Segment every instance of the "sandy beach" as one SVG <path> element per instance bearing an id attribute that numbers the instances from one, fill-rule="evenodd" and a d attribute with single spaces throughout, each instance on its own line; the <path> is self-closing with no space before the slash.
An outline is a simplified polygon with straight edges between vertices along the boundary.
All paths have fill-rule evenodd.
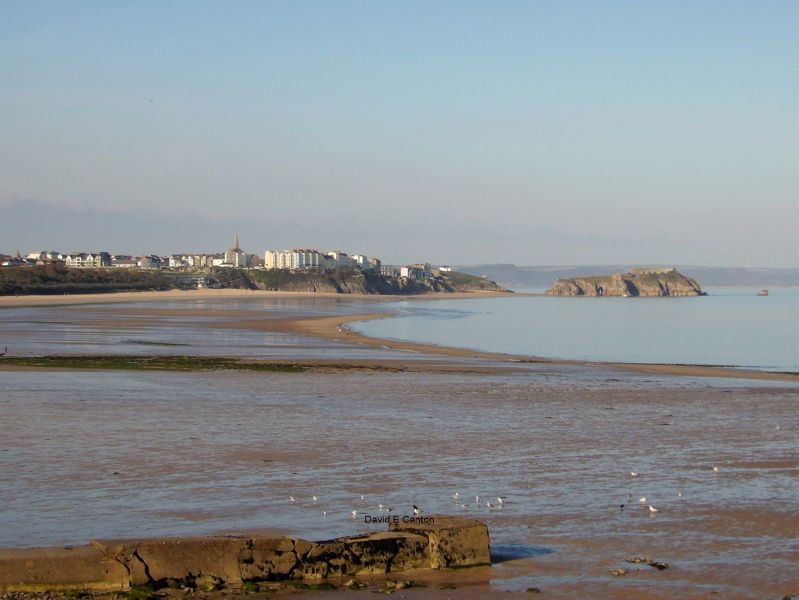
<path id="1" fill-rule="evenodd" d="M 96 310 L 108 313 L 106 327 L 129 326 L 135 323 L 124 319 L 125 315 L 159 317 L 189 316 L 200 318 L 245 317 L 224 322 L 224 327 L 292 333 L 405 352 L 431 354 L 447 357 L 485 359 L 510 362 L 541 362 L 604 367 L 654 374 L 701 377 L 739 378 L 782 381 L 799 381 L 799 374 L 769 372 L 698 365 L 683 365 L 577 361 L 485 352 L 410 342 L 371 338 L 350 330 L 346 324 L 359 321 L 394 317 L 394 313 L 370 313 L 317 317 L 257 319 L 257 311 L 191 308 L 182 309 L 110 308 Z M 439 293 L 411 296 L 353 296 L 338 294 L 320 294 L 308 292 L 280 292 L 224 289 L 204 290 L 49 296 L 30 296 L 0 297 L 0 308 L 74 306 L 104 304 L 164 302 L 249 300 L 263 298 L 302 299 L 318 299 L 322 298 L 363 303 L 387 302 L 393 299 L 435 300 L 440 299 L 466 299 L 479 297 L 506 296 L 506 293 L 490 292 Z"/>
<path id="2" fill-rule="evenodd" d="M 312 369 L 302 373 L 207 371 L 184 373 L 2 368 L 0 410 L 13 428 L 4 428 L 0 446 L 0 502 L 5 508 L 0 545 L 10 547 L 78 543 L 101 537 L 218 534 L 265 530 L 317 540 L 373 530 L 349 511 L 376 512 L 378 502 L 402 512 L 417 504 L 427 512 L 459 514 L 486 521 L 492 536 L 493 566 L 462 571 L 420 572 L 372 579 L 378 589 L 387 578 L 424 584 L 396 594 L 418 599 L 529 598 L 531 588 L 548 598 L 779 598 L 796 593 L 799 515 L 796 481 L 799 473 L 793 438 L 799 426 L 796 379 L 784 375 L 690 366 L 597 364 L 541 359 L 373 339 L 349 331 L 345 324 L 361 319 L 390 318 L 394 313 L 367 310 L 379 298 L 329 298 L 330 306 L 308 305 L 327 314 L 304 314 L 301 302 L 264 312 L 234 301 L 256 297 L 309 299 L 304 295 L 209 290 L 198 297 L 192 291 L 79 298 L 4 299 L 9 312 L 22 320 L 9 330 L 23 339 L 63 337 L 67 355 L 103 342 L 109 350 L 195 354 L 198 350 L 248 358 L 247 351 L 273 354 L 247 359 L 305 364 Z M 625 560 L 643 556 L 670 564 L 665 571 Z M 195 299 L 231 300 L 231 307 L 190 303 L 174 306 Z M 497 496 L 508 498 L 502 511 L 483 504 Z M 335 597 L 362 597 L 364 593 L 340 589 Z M 96 306 L 142 299 L 136 306 Z M 320 592 L 291 592 L 292 597 L 318 597 Z M 459 492 L 465 506 L 452 502 L 452 493 Z"/>
<path id="3" fill-rule="evenodd" d="M 432 293 L 420 295 L 387 296 L 373 295 L 352 295 L 331 293 L 270 291 L 230 289 L 206 289 L 107 293 L 93 294 L 36 295 L 10 296 L 0 296 L 0 307 L 52 306 L 144 302 L 165 302 L 195 300 L 225 300 L 271 298 L 334 298 L 340 300 L 350 300 L 384 302 L 393 299 L 429 299 L 442 298 L 453 299 L 498 296 L 504 296 L 508 293 L 483 291 L 448 293 Z"/>

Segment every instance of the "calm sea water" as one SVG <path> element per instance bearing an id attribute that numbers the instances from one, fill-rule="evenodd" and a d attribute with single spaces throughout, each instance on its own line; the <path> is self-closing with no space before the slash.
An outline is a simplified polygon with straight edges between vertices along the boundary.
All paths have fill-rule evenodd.
<path id="1" fill-rule="evenodd" d="M 673 298 L 620 298 L 506 297 L 468 300 L 418 301 L 401 302 L 399 318 L 356 323 L 353 329 L 370 336 L 497 352 L 564 359 L 655 363 L 720 365 L 779 371 L 799 371 L 799 288 L 773 290 L 769 297 L 757 297 L 756 290 L 733 288 L 710 289 L 707 297 Z"/>

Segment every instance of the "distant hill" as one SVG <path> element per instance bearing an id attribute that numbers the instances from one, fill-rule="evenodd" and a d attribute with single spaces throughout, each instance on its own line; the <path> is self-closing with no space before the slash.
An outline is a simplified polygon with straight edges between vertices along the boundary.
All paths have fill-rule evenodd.
<path id="1" fill-rule="evenodd" d="M 596 276 L 610 273 L 625 272 L 637 267 L 662 266 L 675 266 L 669 265 L 629 264 L 623 265 L 530 266 L 518 266 L 510 264 L 458 265 L 458 271 L 487 278 L 511 289 L 536 288 L 547 288 L 559 279 L 583 276 Z M 799 269 L 729 267 L 731 268 L 677 265 L 677 269 L 683 274 L 696 280 L 704 287 L 780 287 L 799 286 Z"/>

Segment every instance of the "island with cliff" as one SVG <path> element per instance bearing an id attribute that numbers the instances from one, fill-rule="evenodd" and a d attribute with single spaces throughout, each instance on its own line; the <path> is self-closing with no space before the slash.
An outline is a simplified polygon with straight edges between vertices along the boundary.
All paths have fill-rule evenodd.
<path id="1" fill-rule="evenodd" d="M 563 296 L 653 297 L 676 296 L 700 296 L 705 295 L 697 281 L 681 274 L 673 267 L 633 268 L 626 272 L 607 275 L 578 277 L 559 279 L 546 291 L 546 295 Z"/>

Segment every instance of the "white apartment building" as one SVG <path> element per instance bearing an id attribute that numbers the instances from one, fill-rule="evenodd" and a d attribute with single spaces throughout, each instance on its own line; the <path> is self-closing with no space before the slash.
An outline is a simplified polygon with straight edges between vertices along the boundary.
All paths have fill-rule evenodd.
<path id="1" fill-rule="evenodd" d="M 295 269 L 295 260 L 293 252 L 286 250 L 282 251 L 270 250 L 266 250 L 264 257 L 264 265 L 265 269 Z"/>
<path id="2" fill-rule="evenodd" d="M 353 267 L 357 266 L 356 261 L 345 253 L 338 250 L 334 251 L 330 251 L 323 253 L 327 261 L 327 266 L 332 268 L 341 267 Z"/>
<path id="3" fill-rule="evenodd" d="M 97 253 L 72 253 L 66 256 L 65 262 L 67 267 L 78 268 L 94 268 L 107 267 L 111 266 L 111 255 L 107 252 L 99 252 Z"/>
<path id="4" fill-rule="evenodd" d="M 325 258 L 318 250 L 312 249 L 304 249 L 296 248 L 281 251 L 271 250 L 266 251 L 264 257 L 264 268 L 269 269 L 312 269 L 327 266 L 327 262 Z"/>

